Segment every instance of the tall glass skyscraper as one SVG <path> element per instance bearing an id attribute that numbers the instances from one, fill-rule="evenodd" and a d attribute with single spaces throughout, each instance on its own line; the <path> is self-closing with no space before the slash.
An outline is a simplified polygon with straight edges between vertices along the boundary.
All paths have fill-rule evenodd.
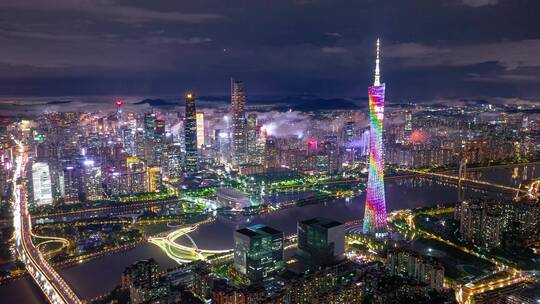
<path id="1" fill-rule="evenodd" d="M 374 85 L 368 88 L 370 115 L 369 155 L 368 181 L 363 228 L 364 234 L 372 235 L 378 238 L 386 237 L 387 232 L 387 219 L 384 184 L 384 152 L 382 139 L 383 131 L 384 108 L 385 84 L 380 82 L 380 70 L 379 66 L 380 60 L 380 41 L 378 38 L 377 42 L 376 61 Z"/>
<path id="2" fill-rule="evenodd" d="M 195 101 L 195 97 L 190 92 L 186 95 L 185 118 L 184 126 L 185 138 L 185 170 L 188 172 L 196 172 L 198 169 L 198 161 L 197 138 L 196 108 Z"/>
<path id="3" fill-rule="evenodd" d="M 247 156 L 247 146 L 246 142 L 247 138 L 246 129 L 246 119 L 245 115 L 246 99 L 243 82 L 239 80 L 231 79 L 231 104 L 233 136 L 232 135 L 233 151 L 233 165 L 237 166 L 246 162 Z"/>

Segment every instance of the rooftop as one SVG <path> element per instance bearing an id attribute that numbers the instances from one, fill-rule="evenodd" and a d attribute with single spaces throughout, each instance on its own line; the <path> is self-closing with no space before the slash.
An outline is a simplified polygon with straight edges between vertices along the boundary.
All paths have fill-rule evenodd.
<path id="1" fill-rule="evenodd" d="M 302 224 L 310 226 L 317 226 L 322 227 L 327 229 L 343 225 L 343 223 L 333 220 L 321 217 L 317 217 L 315 218 L 310 219 L 302 221 L 301 222 Z"/>
<path id="2" fill-rule="evenodd" d="M 243 234 L 249 237 L 253 237 L 259 235 L 269 235 L 282 234 L 282 232 L 278 230 L 268 226 L 262 224 L 258 224 L 256 225 L 255 225 L 243 228 L 236 231 L 238 233 Z"/>

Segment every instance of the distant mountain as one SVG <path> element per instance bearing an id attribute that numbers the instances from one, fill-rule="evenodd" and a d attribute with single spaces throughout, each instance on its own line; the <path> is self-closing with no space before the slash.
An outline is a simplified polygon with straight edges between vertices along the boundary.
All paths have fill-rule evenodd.
<path id="1" fill-rule="evenodd" d="M 146 104 L 152 107 L 173 107 L 181 105 L 175 102 L 167 101 L 163 99 L 145 99 L 143 100 L 132 104 L 137 105 L 142 105 Z"/>
<path id="2" fill-rule="evenodd" d="M 71 100 L 67 100 L 65 101 L 49 101 L 45 104 L 48 105 L 55 105 L 68 104 L 73 102 Z"/>
<path id="3" fill-rule="evenodd" d="M 287 97 L 278 101 L 274 102 L 280 105 L 274 107 L 274 110 L 283 111 L 291 110 L 295 111 L 308 112 L 329 111 L 334 110 L 360 110 L 366 107 L 365 106 L 361 106 L 351 100 L 338 98 L 332 98 L 328 99 L 324 98 L 318 98 L 309 97 L 309 98 L 304 96 L 300 97 Z"/>
<path id="4" fill-rule="evenodd" d="M 468 106 L 481 105 L 486 105 L 490 104 L 490 102 L 486 100 L 482 99 L 476 99 L 462 98 L 464 99 L 459 99 L 459 102 L 463 103 L 463 104 Z"/>

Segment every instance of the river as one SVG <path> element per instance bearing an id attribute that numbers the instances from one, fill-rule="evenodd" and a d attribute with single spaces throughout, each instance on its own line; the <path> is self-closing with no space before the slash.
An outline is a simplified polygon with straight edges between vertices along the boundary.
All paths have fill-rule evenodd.
<path id="1" fill-rule="evenodd" d="M 288 234 L 295 232 L 297 221 L 319 216 L 322 216 L 341 221 L 348 221 L 363 218 L 365 192 L 349 200 L 341 199 L 334 200 L 321 204 L 289 208 L 268 214 L 252 216 L 239 216 L 232 219 L 219 217 L 214 221 L 201 227 L 190 235 L 200 248 L 211 249 L 231 248 L 233 244 L 233 231 L 250 224 L 263 223 L 274 227 Z M 119 285 L 121 273 L 127 266 L 140 259 L 153 258 L 159 263 L 162 269 L 174 267 L 175 263 L 170 259 L 156 246 L 146 243 L 132 250 L 108 256 L 79 265 L 60 270 L 60 273 L 82 299 L 88 299 L 101 295 Z M 455 185 L 415 177 L 404 179 L 390 180 L 386 182 L 386 199 L 388 212 L 395 210 L 449 203 L 456 203 L 458 194 Z M 540 164 L 482 169 L 470 172 L 471 176 L 488 181 L 511 186 L 519 185 L 522 181 L 540 177 Z M 39 290 L 28 277 L 0 286 L 0 303 L 43 303 L 44 299 Z M 468 189 L 467 197 L 490 196 L 498 196 L 494 193 Z"/>

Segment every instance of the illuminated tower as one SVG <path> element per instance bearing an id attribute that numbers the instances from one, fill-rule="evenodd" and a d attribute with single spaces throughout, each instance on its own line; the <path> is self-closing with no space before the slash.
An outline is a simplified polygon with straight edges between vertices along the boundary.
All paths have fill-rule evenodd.
<path id="1" fill-rule="evenodd" d="M 116 99 L 115 101 L 116 111 L 116 115 L 118 120 L 121 121 L 122 119 L 122 108 L 124 104 L 124 101 L 121 99 Z"/>
<path id="2" fill-rule="evenodd" d="M 237 166 L 245 163 L 247 158 L 246 131 L 246 119 L 245 115 L 246 99 L 244 88 L 244 84 L 242 81 L 231 79 L 231 105 L 233 132 L 232 136 L 233 160 L 233 165 Z"/>
<path id="3" fill-rule="evenodd" d="M 186 96 L 185 119 L 184 125 L 185 139 L 185 149 L 186 153 L 185 158 L 185 170 L 188 172 L 194 172 L 198 171 L 198 161 L 197 138 L 196 111 L 195 98 L 190 92 Z"/>
<path id="4" fill-rule="evenodd" d="M 387 219 L 385 198 L 384 185 L 384 155 L 382 139 L 383 129 L 384 107 L 385 85 L 380 83 L 380 71 L 379 67 L 380 57 L 380 42 L 378 38 L 377 43 L 375 75 L 374 84 L 368 89 L 370 116 L 369 155 L 369 161 L 368 180 L 363 228 L 364 233 L 380 238 L 386 236 L 387 232 Z"/>

